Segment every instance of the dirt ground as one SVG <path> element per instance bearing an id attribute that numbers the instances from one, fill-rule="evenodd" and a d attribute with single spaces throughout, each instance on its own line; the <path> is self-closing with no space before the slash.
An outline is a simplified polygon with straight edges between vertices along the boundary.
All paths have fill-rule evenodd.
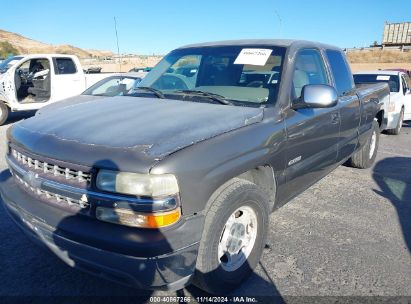
<path id="1" fill-rule="evenodd" d="M 148 67 L 152 67 L 156 65 L 160 61 L 162 57 L 160 56 L 137 56 L 139 57 L 127 58 L 123 58 L 120 63 L 113 60 L 107 61 L 99 61 L 83 59 L 81 62 L 84 69 L 95 66 L 102 67 L 102 72 L 127 72 L 131 69 L 136 67 L 141 68 Z"/>

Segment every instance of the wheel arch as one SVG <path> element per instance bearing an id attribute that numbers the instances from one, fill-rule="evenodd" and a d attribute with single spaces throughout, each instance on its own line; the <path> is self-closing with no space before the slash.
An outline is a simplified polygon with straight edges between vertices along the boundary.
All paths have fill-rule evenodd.
<path id="1" fill-rule="evenodd" d="M 11 111 L 11 109 L 9 105 L 5 101 L 1 100 L 0 101 L 0 111 L 0 125 L 2 125 L 7 121 L 9 114 Z"/>
<path id="2" fill-rule="evenodd" d="M 383 109 L 382 109 L 376 114 L 375 118 L 377 119 L 380 129 L 381 130 L 382 130 L 384 121 L 384 115 L 385 113 Z"/>
<path id="3" fill-rule="evenodd" d="M 263 165 L 250 169 L 230 178 L 213 192 L 210 197 L 204 209 L 205 215 L 214 200 L 215 200 L 216 196 L 223 192 L 229 185 L 239 179 L 244 180 L 251 182 L 255 184 L 267 195 L 269 199 L 269 203 L 267 207 L 269 212 L 273 211 L 276 199 L 277 181 L 275 177 L 275 173 L 273 167 L 267 164 L 268 165 Z"/>

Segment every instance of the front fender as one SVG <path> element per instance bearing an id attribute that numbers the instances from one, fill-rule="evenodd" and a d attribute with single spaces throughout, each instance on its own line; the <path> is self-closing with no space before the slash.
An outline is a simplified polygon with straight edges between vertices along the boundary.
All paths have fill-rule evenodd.
<path id="1" fill-rule="evenodd" d="M 243 173 L 260 166 L 268 165 L 272 166 L 275 172 L 284 172 L 284 148 L 285 138 L 283 122 L 277 123 L 273 120 L 269 120 L 235 130 L 196 144 L 179 151 L 167 157 L 152 168 L 150 172 L 154 174 L 171 173 L 176 175 L 179 185 L 183 213 L 188 215 L 200 212 L 204 209 L 211 195 L 223 184 L 229 180 Z"/>
<path id="2" fill-rule="evenodd" d="M 11 103 L 12 99 L 11 97 L 14 93 L 14 92 L 13 88 L 14 84 L 10 79 L 10 71 L 7 71 L 7 72 L 1 75 L 0 78 L 0 102 L 2 102 L 9 106 L 10 108 L 12 107 Z"/>

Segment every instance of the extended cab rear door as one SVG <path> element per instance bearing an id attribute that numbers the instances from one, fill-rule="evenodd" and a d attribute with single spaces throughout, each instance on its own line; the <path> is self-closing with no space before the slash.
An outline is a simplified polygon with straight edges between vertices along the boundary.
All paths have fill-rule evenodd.
<path id="1" fill-rule="evenodd" d="M 301 108 L 293 109 L 292 105 L 300 98 L 303 87 L 307 85 L 320 84 L 332 85 L 332 81 L 329 76 L 322 53 L 317 49 L 302 49 L 297 54 L 294 63 L 294 67 L 291 94 L 291 108 L 285 111 L 285 120 L 287 137 L 286 160 L 286 171 L 288 195 L 290 198 L 301 192 L 324 176 L 335 166 L 338 148 L 340 122 L 339 115 L 339 111 L 337 107 L 325 108 Z"/>
<path id="2" fill-rule="evenodd" d="M 84 74 L 79 65 L 74 61 L 72 57 L 53 57 L 54 75 L 54 79 L 52 83 L 52 101 L 58 101 L 63 99 L 81 94 L 85 89 L 85 81 Z"/>
<path id="3" fill-rule="evenodd" d="M 338 94 L 338 101 L 337 108 L 339 109 L 340 121 L 340 131 L 339 150 L 337 160 L 339 162 L 349 157 L 353 153 L 357 146 L 358 140 L 358 130 L 361 116 L 360 107 L 360 101 L 355 90 L 355 86 L 351 71 L 344 55 L 338 50 L 325 50 L 326 55 L 331 72 L 334 84 Z"/>

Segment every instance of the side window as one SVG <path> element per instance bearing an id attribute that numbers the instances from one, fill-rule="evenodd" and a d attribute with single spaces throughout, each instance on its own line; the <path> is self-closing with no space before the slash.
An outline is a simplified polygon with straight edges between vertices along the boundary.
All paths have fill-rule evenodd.
<path id="1" fill-rule="evenodd" d="M 402 86 L 403 94 L 405 95 L 407 91 L 407 84 L 405 80 L 405 77 L 403 76 L 401 76 Z"/>
<path id="2" fill-rule="evenodd" d="M 304 86 L 308 85 L 317 84 L 328 84 L 328 80 L 326 70 L 321 56 L 318 50 L 312 49 L 307 49 L 301 51 L 297 54 L 295 63 L 293 81 L 293 99 L 298 99 L 301 97 L 301 93 Z"/>
<path id="3" fill-rule="evenodd" d="M 346 94 L 354 88 L 354 84 L 351 71 L 344 57 L 340 51 L 332 50 L 327 50 L 326 53 L 327 57 L 335 82 L 337 91 L 339 96 Z"/>
<path id="4" fill-rule="evenodd" d="M 45 71 L 49 71 L 50 65 L 49 66 L 49 61 L 46 59 L 41 58 L 37 58 L 35 59 L 27 60 L 18 67 L 16 71 L 21 74 L 28 75 L 30 74 L 33 75 L 38 72 Z"/>
<path id="5" fill-rule="evenodd" d="M 19 70 L 22 72 L 20 73 L 28 74 L 30 70 L 30 66 L 31 60 L 27 60 L 29 61 L 26 61 L 19 66 L 17 70 Z"/>
<path id="6" fill-rule="evenodd" d="M 71 74 L 75 74 L 77 71 L 75 64 L 71 58 L 54 58 L 55 69 L 55 73 L 56 75 Z"/>

